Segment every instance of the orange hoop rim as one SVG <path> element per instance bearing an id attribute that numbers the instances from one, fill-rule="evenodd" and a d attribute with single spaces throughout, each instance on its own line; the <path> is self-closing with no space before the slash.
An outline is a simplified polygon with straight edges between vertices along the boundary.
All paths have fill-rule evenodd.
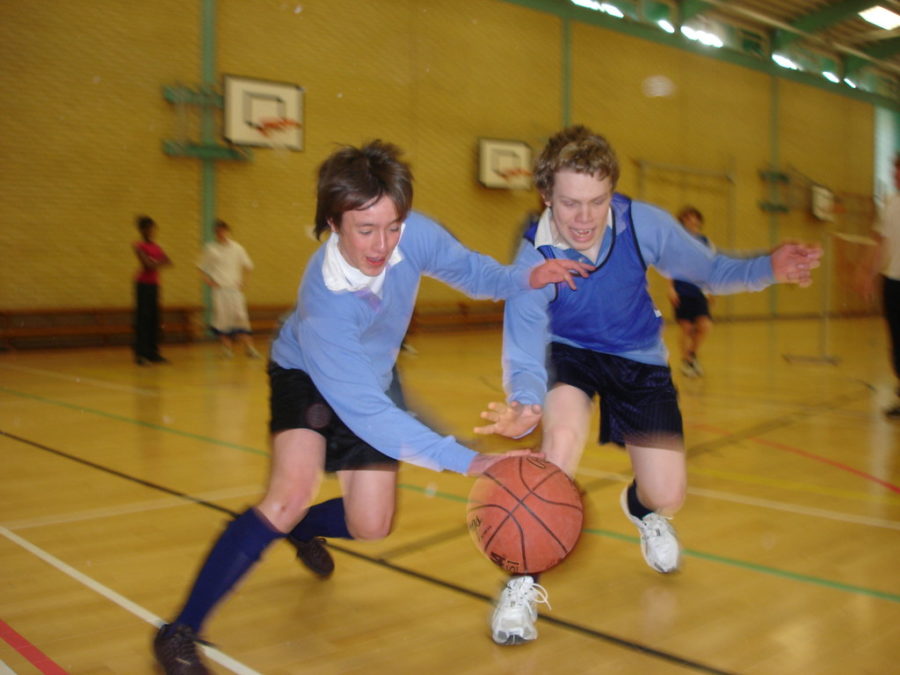
<path id="1" fill-rule="evenodd" d="M 282 117 L 283 118 L 263 118 L 255 125 L 257 130 L 263 135 L 267 137 L 274 132 L 282 131 L 286 131 L 292 128 L 301 128 L 303 124 L 296 120 Z"/>

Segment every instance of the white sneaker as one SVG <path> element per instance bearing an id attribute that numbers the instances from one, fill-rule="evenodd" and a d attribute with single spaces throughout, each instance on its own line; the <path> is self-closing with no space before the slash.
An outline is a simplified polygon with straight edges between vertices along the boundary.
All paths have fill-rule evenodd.
<path id="1" fill-rule="evenodd" d="M 704 371 L 699 362 L 696 358 L 691 360 L 691 366 L 696 376 L 701 377 L 704 375 Z"/>
<path id="2" fill-rule="evenodd" d="M 644 559 L 650 567 L 661 573 L 670 573 L 678 570 L 680 563 L 680 546 L 674 528 L 667 518 L 656 513 L 650 513 L 642 519 L 636 517 L 631 514 L 628 507 L 627 488 L 621 493 L 620 502 L 623 512 L 637 527 L 641 536 L 641 548 Z"/>
<path id="3" fill-rule="evenodd" d="M 498 644 L 507 645 L 514 645 L 537 639 L 538 634 L 535 624 L 537 617 L 537 603 L 544 603 L 550 609 L 547 592 L 543 587 L 535 583 L 531 576 L 519 576 L 509 580 L 502 592 L 492 615 L 491 624 L 493 641 Z"/>

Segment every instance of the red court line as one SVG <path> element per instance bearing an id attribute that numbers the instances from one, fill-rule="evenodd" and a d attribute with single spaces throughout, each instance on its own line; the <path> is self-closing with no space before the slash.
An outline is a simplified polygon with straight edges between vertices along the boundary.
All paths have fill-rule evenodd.
<path id="1" fill-rule="evenodd" d="M 42 673 L 49 675 L 67 675 L 67 671 L 63 669 L 20 634 L 13 629 L 4 621 L 0 620 L 0 637 L 32 664 Z"/>
<path id="2" fill-rule="evenodd" d="M 774 441 L 770 441 L 759 438 L 748 438 L 753 442 L 783 450 L 789 452 L 835 467 L 853 474 L 880 485 L 893 492 L 900 494 L 900 487 L 870 474 L 850 466 L 801 449 Z M 727 435 L 729 431 L 706 425 L 694 425 L 694 428 L 702 429 L 716 433 Z"/>

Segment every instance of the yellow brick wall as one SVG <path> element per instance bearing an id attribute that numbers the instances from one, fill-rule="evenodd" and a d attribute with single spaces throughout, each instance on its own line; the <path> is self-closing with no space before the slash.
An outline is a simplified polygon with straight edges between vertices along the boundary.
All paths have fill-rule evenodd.
<path id="1" fill-rule="evenodd" d="M 467 245 L 508 261 L 524 213 L 536 206 L 536 194 L 485 189 L 476 180 L 478 137 L 526 140 L 536 152 L 562 122 L 562 33 L 559 19 L 500 0 L 291 0 L 218 0 L 217 5 L 217 72 L 300 84 L 305 90 L 305 151 L 256 150 L 252 162 L 218 162 L 216 170 L 217 215 L 229 221 L 257 264 L 248 294 L 251 304 L 292 303 L 305 261 L 318 244 L 308 236 L 314 213 L 314 176 L 317 165 L 335 146 L 380 137 L 403 146 L 416 174 L 416 207 L 443 222 Z M 161 97 L 165 85 L 196 86 L 201 77 L 200 1 L 170 0 L 136 3 L 125 0 L 8 0 L 0 4 L 0 77 L 5 103 L 0 124 L 0 309 L 130 305 L 135 214 L 150 213 L 160 224 L 159 240 L 176 264 L 163 275 L 164 304 L 199 304 L 202 292 L 194 264 L 200 245 L 201 174 L 198 160 L 164 156 L 160 142 L 184 132 L 175 108 Z M 768 248 L 772 221 L 757 205 L 767 194 L 757 172 L 772 159 L 772 102 L 777 102 L 777 140 L 782 160 L 826 183 L 866 193 L 872 184 L 873 111 L 868 105 L 781 80 L 776 91 L 767 75 L 595 27 L 572 24 L 572 121 L 587 123 L 613 140 L 624 166 L 620 189 L 637 197 L 636 159 L 734 172 L 735 231 L 724 231 L 729 193 L 723 186 L 651 176 L 644 185 L 645 195 L 673 210 L 690 200 L 707 213 L 710 236 L 723 247 L 727 236 L 740 248 Z M 822 237 L 822 230 L 800 213 L 778 219 L 778 237 Z M 799 313 L 818 311 L 818 294 L 782 289 L 778 309 Z M 651 75 L 666 75 L 677 85 L 671 97 L 647 98 L 640 85 Z M 771 299 L 766 292 L 732 299 L 738 314 L 766 314 Z M 461 297 L 440 284 L 426 280 L 420 297 L 440 303 Z M 197 137 L 196 113 L 190 114 L 189 133 Z M 653 280 L 652 289 L 660 304 L 660 280 Z"/>

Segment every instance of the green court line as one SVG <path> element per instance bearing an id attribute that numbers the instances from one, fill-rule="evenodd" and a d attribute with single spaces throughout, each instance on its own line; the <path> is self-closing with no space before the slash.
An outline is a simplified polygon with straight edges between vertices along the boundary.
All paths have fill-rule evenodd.
<path id="1" fill-rule="evenodd" d="M 760 573 L 824 587 L 874 597 L 896 603 L 900 603 L 900 595 L 868 588 L 774 568 L 758 564 L 708 553 L 691 549 L 683 549 L 682 554 L 689 557 L 705 560 Z M 585 528 L 582 533 L 592 534 L 637 544 L 641 541 L 638 537 L 632 536 L 606 530 Z"/>
<path id="2" fill-rule="evenodd" d="M 895 603 L 900 603 L 900 595 L 774 568 L 754 563 L 689 549 L 683 549 L 683 555 L 690 557 L 705 560 L 751 571 L 840 591 L 873 597 Z M 269 453 L 258 449 L 207 437 L 156 424 L 43 397 L 0 387 L 0 392 L 82 412 L 93 414 L 109 419 L 134 424 L 215 445 L 260 455 L 268 456 Z M 467 503 L 467 497 L 408 483 L 399 483 L 398 487 L 404 490 L 459 503 Z M 601 529 L 584 529 L 583 533 L 634 543 L 640 543 L 638 537 Z"/>
<path id="3" fill-rule="evenodd" d="M 190 439 L 264 456 L 269 456 L 268 452 L 251 447 L 211 438 L 170 427 L 81 406 L 36 395 L 12 390 L 0 386 L 0 392 L 19 397 L 38 401 L 46 404 L 53 405 L 84 413 L 88 413 L 116 421 L 128 423 L 181 436 Z"/>
<path id="4" fill-rule="evenodd" d="M 832 589 L 844 591 L 856 594 L 865 595 L 900 604 L 900 595 L 840 582 L 774 568 L 694 550 L 684 550 L 683 552 L 692 557 L 712 561 L 761 573 Z"/>

